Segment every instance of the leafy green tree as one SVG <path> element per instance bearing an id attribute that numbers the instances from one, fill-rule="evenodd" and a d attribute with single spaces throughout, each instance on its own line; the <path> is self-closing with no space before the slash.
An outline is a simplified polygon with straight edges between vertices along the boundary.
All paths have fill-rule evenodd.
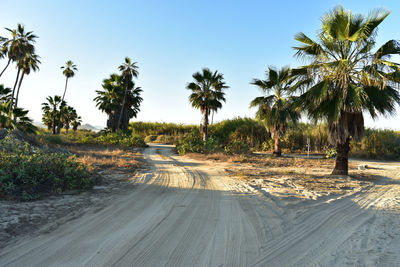
<path id="1" fill-rule="evenodd" d="M 291 69 L 288 67 L 282 67 L 279 71 L 274 68 L 269 67 L 266 73 L 267 79 L 265 80 L 254 79 L 251 84 L 255 85 L 265 93 L 269 95 L 257 97 L 250 103 L 250 107 L 257 107 L 258 109 L 256 114 L 256 118 L 261 121 L 263 121 L 266 127 L 270 132 L 275 141 L 273 154 L 276 156 L 281 156 L 281 138 L 285 135 L 289 122 L 296 124 L 300 118 L 300 113 L 294 108 L 293 101 L 291 94 L 298 85 L 291 76 Z"/>
<path id="2" fill-rule="evenodd" d="M 107 128 L 113 132 L 115 132 L 118 128 L 118 122 L 122 112 L 122 115 L 120 129 L 127 130 L 129 125 L 129 120 L 137 115 L 140 110 L 140 105 L 143 100 L 141 96 L 140 97 L 142 91 L 140 87 L 136 87 L 134 81 L 127 81 L 122 75 L 112 74 L 109 78 L 104 80 L 102 86 L 104 90 L 97 90 L 96 92 L 98 96 L 94 98 L 97 107 L 108 115 Z M 122 111 L 121 109 L 121 104 L 125 97 L 125 101 Z"/>
<path id="3" fill-rule="evenodd" d="M 138 69 L 137 62 L 132 62 L 130 58 L 129 57 L 125 57 L 125 59 L 124 63 L 119 66 L 119 70 L 122 72 L 122 76 L 124 80 L 124 82 L 126 86 L 124 93 L 123 102 L 122 100 L 121 110 L 118 121 L 117 128 L 119 131 L 123 114 L 123 110 L 125 106 L 127 92 L 129 91 L 128 87 L 134 76 L 136 79 L 138 75 Z"/>
<path id="4" fill-rule="evenodd" d="M 39 66 L 37 66 L 41 63 L 39 59 L 40 58 L 38 55 L 29 53 L 20 61 L 22 62 L 21 66 L 22 70 L 22 74 L 20 79 L 19 82 L 15 100 L 15 107 L 19 106 L 18 105 L 19 94 L 24 75 L 29 75 L 31 71 L 34 71 L 35 72 L 39 70 Z"/>
<path id="5" fill-rule="evenodd" d="M 225 94 L 222 90 L 229 88 L 224 81 L 223 75 L 217 71 L 213 72 L 207 68 L 203 68 L 201 72 L 197 72 L 192 75 L 194 82 L 189 83 L 186 88 L 192 91 L 191 95 L 189 96 L 189 100 L 193 107 L 200 110 L 203 116 L 203 124 L 202 126 L 203 138 L 206 143 L 208 140 L 208 133 L 209 115 L 212 110 L 217 110 L 222 108 L 222 101 L 225 102 Z"/>
<path id="6" fill-rule="evenodd" d="M 294 37 L 301 44 L 294 48 L 297 56 L 310 61 L 309 65 L 300 67 L 292 71 L 298 78 L 311 81 L 306 91 L 300 97 L 300 107 L 307 111 L 309 119 L 316 120 L 326 119 L 328 125 L 330 142 L 335 145 L 338 154 L 335 167 L 332 174 L 348 174 L 348 156 L 350 149 L 349 143 L 351 139 L 358 141 L 363 136 L 364 128 L 364 121 L 363 112 L 367 111 L 374 119 L 380 114 L 394 114 L 396 103 L 400 103 L 400 97 L 397 88 L 400 80 L 398 63 L 390 61 L 391 55 L 400 53 L 400 47 L 398 41 L 390 40 L 374 51 L 374 47 L 376 44 L 377 28 L 390 12 L 380 9 L 375 10 L 367 16 L 352 13 L 339 6 L 322 17 L 322 28 L 317 36 L 317 42 L 300 32 Z"/>
<path id="7" fill-rule="evenodd" d="M 56 128 L 61 123 L 59 122 L 60 116 L 60 110 L 66 105 L 64 100 L 63 102 L 60 96 L 55 95 L 54 97 L 49 96 L 46 98 L 47 102 L 42 103 L 42 107 L 43 115 L 42 120 L 45 125 L 50 129 L 52 129 L 52 134 L 54 135 L 57 133 Z"/>

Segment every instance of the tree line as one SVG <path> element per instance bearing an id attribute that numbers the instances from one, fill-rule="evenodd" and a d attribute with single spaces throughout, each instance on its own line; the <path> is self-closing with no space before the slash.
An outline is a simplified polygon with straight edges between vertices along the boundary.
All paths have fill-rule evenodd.
<path id="1" fill-rule="evenodd" d="M 285 134 L 288 123 L 297 123 L 303 113 L 313 122 L 322 121 L 327 123 L 330 142 L 336 147 L 337 153 L 336 163 L 332 174 L 348 174 L 348 157 L 350 149 L 350 140 L 360 141 L 364 133 L 364 117 L 363 112 L 367 112 L 375 119 L 378 115 L 395 114 L 396 104 L 400 104 L 399 84 L 400 80 L 400 65 L 390 60 L 391 55 L 400 55 L 400 43 L 396 40 L 390 40 L 375 50 L 377 31 L 378 27 L 391 12 L 382 9 L 378 9 L 366 16 L 345 10 L 339 5 L 321 18 L 322 26 L 315 41 L 302 32 L 295 35 L 294 39 L 300 43 L 294 48 L 296 57 L 306 60 L 309 64 L 292 69 L 288 67 L 284 67 L 279 70 L 273 67 L 268 68 L 265 80 L 255 79 L 250 83 L 260 88 L 264 95 L 256 98 L 250 103 L 250 107 L 257 107 L 256 117 L 263 122 L 275 140 L 274 155 L 281 156 L 280 140 Z M 207 128 L 210 111 L 220 108 L 225 100 L 224 95 L 221 89 L 227 88 L 223 80 L 223 75 L 203 68 L 202 72 L 193 74 L 194 81 L 188 84 L 187 89 L 192 91 L 189 100 L 193 107 L 200 110 L 204 118 L 202 127 L 204 140 L 207 143 Z"/>
<path id="2" fill-rule="evenodd" d="M 375 49 L 378 26 L 386 19 L 390 12 L 379 8 L 368 15 L 355 14 L 339 5 L 321 18 L 321 28 L 314 40 L 302 32 L 295 35 L 298 46 L 294 47 L 296 57 L 306 61 L 310 64 L 294 68 L 286 66 L 279 69 L 275 67 L 268 67 L 265 79 L 254 79 L 250 82 L 264 93 L 250 102 L 250 107 L 257 107 L 256 118 L 262 121 L 275 141 L 274 156 L 281 156 L 280 140 L 285 134 L 289 123 L 297 123 L 304 113 L 312 122 L 322 121 L 328 124 L 329 141 L 335 146 L 338 154 L 333 174 L 348 174 L 349 140 L 359 141 L 364 133 L 364 112 L 368 112 L 374 119 L 379 115 L 394 114 L 396 105 L 400 103 L 400 95 L 398 89 L 400 81 L 400 65 L 390 60 L 391 55 L 400 55 L 400 43 L 396 40 L 390 40 Z M 6 29 L 10 34 L 10 38 L 0 37 L 1 46 L 0 57 L 8 59 L 6 65 L 0 74 L 0 78 L 12 62 L 16 64 L 17 74 L 13 88 L 0 87 L 0 127 L 14 127 L 29 130 L 31 121 L 27 116 L 27 111 L 18 107 L 19 94 L 24 76 L 39 70 L 40 58 L 35 52 L 34 44 L 37 37 L 31 32 L 27 32 L 20 23 L 16 30 Z M 98 108 L 107 114 L 107 129 L 112 132 L 128 129 L 130 119 L 137 116 L 140 109 L 142 88 L 136 86 L 134 80 L 139 75 L 137 63 L 126 57 L 124 61 L 118 68 L 120 72 L 112 74 L 102 82 L 102 90 L 97 90 L 94 100 Z M 203 117 L 201 126 L 204 142 L 208 141 L 209 116 L 218 111 L 226 100 L 224 90 L 228 89 L 222 73 L 205 68 L 192 75 L 193 81 L 188 83 L 186 88 L 191 91 L 189 101 L 194 108 L 199 109 Z M 69 79 L 73 77 L 78 68 L 70 60 L 61 68 L 66 78 L 63 96 L 46 97 L 47 102 L 42 104 L 43 121 L 54 134 L 60 133 L 60 128 L 77 128 L 81 121 L 75 109 L 66 104 L 65 97 Z"/>

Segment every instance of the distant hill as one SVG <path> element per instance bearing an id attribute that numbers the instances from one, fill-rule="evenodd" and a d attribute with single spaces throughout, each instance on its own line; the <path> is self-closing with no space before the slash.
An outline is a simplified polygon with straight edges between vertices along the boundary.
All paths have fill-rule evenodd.
<path id="1" fill-rule="evenodd" d="M 93 126 L 87 123 L 82 125 L 77 129 L 91 130 L 90 131 L 98 132 L 104 129 L 106 127 L 102 126 Z M 44 124 L 40 122 L 34 121 L 33 124 L 37 127 L 46 129 L 47 128 Z"/>
<path id="2" fill-rule="evenodd" d="M 102 131 L 101 130 L 105 127 L 97 126 L 93 126 L 87 123 L 85 124 L 84 124 L 77 128 L 80 129 L 90 130 L 96 132 Z"/>

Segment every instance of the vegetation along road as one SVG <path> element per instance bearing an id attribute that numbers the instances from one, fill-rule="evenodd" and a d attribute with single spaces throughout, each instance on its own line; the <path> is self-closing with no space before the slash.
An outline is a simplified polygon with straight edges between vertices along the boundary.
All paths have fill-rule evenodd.
<path id="1" fill-rule="evenodd" d="M 375 264 L 400 265 L 400 256 L 397 250 L 400 246 L 399 181 L 400 177 L 383 179 L 343 194 L 334 194 L 312 200 L 301 201 L 299 197 L 282 198 L 265 193 L 245 181 L 227 176 L 227 170 L 234 163 L 216 163 L 180 157 L 173 153 L 170 145 L 152 145 L 143 152 L 149 167 L 136 180 L 137 186 L 128 194 L 115 199 L 106 208 L 85 215 L 61 226 L 56 230 L 30 239 L 26 239 L 3 249 L 0 253 L 0 266 L 200 266 L 282 266 L 343 265 L 347 264 L 366 265 Z M 383 165 L 397 174 L 400 166 Z"/>

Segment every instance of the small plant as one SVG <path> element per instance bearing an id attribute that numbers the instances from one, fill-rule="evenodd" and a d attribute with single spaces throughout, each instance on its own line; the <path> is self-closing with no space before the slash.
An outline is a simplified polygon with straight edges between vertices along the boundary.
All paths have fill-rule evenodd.
<path id="1" fill-rule="evenodd" d="M 333 159 L 337 157 L 337 152 L 334 148 L 330 148 L 328 149 L 327 149 L 325 154 L 325 158 L 329 159 Z"/>

